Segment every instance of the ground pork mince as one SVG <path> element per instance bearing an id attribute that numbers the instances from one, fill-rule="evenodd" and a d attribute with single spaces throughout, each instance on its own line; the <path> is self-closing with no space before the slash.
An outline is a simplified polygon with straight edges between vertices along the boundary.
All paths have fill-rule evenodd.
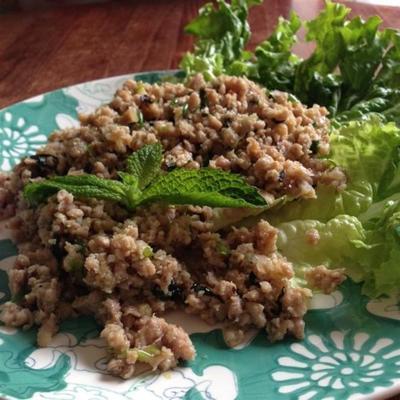
<path id="1" fill-rule="evenodd" d="M 129 212 L 114 203 L 92 199 L 78 199 L 62 189 L 39 207 L 32 208 L 23 200 L 22 189 L 26 183 L 55 175 L 91 173 L 100 177 L 117 179 L 117 171 L 124 169 L 125 158 L 146 144 L 160 142 L 164 148 L 163 169 L 213 167 L 240 174 L 268 200 L 287 195 L 297 198 L 314 198 L 317 184 L 331 185 L 340 190 L 345 187 L 345 176 L 339 169 L 333 168 L 319 157 L 329 153 L 327 109 L 316 105 L 308 108 L 279 91 L 270 93 L 245 78 L 222 76 L 208 84 L 200 74 L 185 83 L 149 84 L 128 80 L 116 93 L 112 101 L 89 115 L 80 116 L 81 127 L 54 132 L 45 146 L 34 155 L 22 160 L 10 174 L 0 174 L 0 215 L 7 219 L 20 252 L 9 275 L 14 301 L 3 305 L 0 318 L 6 325 L 25 329 L 35 325 L 39 327 L 37 341 L 40 346 L 46 346 L 57 331 L 61 320 L 79 315 L 93 315 L 103 327 L 101 334 L 110 349 L 109 372 L 127 379 L 145 368 L 168 370 L 180 361 L 195 358 L 195 349 L 188 335 L 181 327 L 168 323 L 162 316 L 169 310 L 179 309 L 198 316 L 210 324 L 222 323 L 224 338 L 229 346 L 238 346 L 249 329 L 264 329 L 270 341 L 282 340 L 287 334 L 301 339 L 304 329 L 303 318 L 311 292 L 307 289 L 292 286 L 293 267 L 276 249 L 277 230 L 263 219 L 250 228 L 230 226 L 223 229 L 214 228 L 215 210 L 208 207 L 152 205 Z M 318 265 L 305 276 L 312 286 L 328 292 L 343 280 L 342 270 L 332 271 Z M 310 242 L 318 246 L 319 232 L 310 232 Z M 226 210 L 227 215 L 241 211 Z"/>

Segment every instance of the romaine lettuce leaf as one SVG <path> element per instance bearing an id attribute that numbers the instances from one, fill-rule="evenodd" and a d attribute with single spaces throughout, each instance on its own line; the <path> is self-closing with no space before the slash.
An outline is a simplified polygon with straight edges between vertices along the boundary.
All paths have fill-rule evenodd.
<path id="1" fill-rule="evenodd" d="M 393 123 L 384 124 L 380 119 L 372 117 L 365 121 L 355 121 L 336 129 L 332 132 L 330 141 L 331 149 L 330 159 L 332 164 L 340 166 L 346 173 L 348 181 L 346 189 L 340 192 L 329 186 L 319 185 L 316 190 L 317 199 L 295 200 L 273 208 L 262 215 L 274 224 L 299 219 L 314 219 L 325 222 L 338 215 L 343 214 L 357 216 L 365 212 L 375 203 L 395 193 L 400 191 L 400 158 L 399 154 L 400 138 L 400 129 Z"/>
<path id="2" fill-rule="evenodd" d="M 373 117 L 365 122 L 352 121 L 347 125 L 333 131 L 330 140 L 331 152 L 329 158 L 346 172 L 348 177 L 348 188 L 352 189 L 354 185 L 371 185 L 373 192 L 373 199 L 374 201 L 384 198 L 400 189 L 400 183 L 396 182 L 400 177 L 398 172 L 399 164 L 400 129 L 393 123 L 384 124 L 378 119 Z"/>
<path id="3" fill-rule="evenodd" d="M 296 275 L 301 275 L 304 268 L 321 265 L 334 268 L 345 267 L 350 271 L 352 278 L 359 282 L 363 277 L 363 268 L 359 263 L 359 258 L 364 255 L 363 253 L 368 246 L 365 242 L 366 238 L 366 232 L 361 223 L 356 217 L 345 215 L 340 215 L 326 222 L 322 222 L 315 220 L 296 220 L 276 225 L 278 232 L 277 248 L 288 260 L 292 262 L 296 270 Z M 310 243 L 308 236 L 311 230 L 317 230 L 319 235 L 319 240 L 317 244 Z"/>
<path id="4" fill-rule="evenodd" d="M 390 200 L 381 203 L 380 214 L 374 218 L 366 219 L 364 223 L 369 229 L 367 232 L 367 242 L 369 247 L 359 258 L 359 262 L 363 264 L 364 281 L 363 292 L 370 297 L 377 297 L 384 294 L 389 295 L 393 292 L 399 292 L 400 288 L 400 200 Z"/>
<path id="5" fill-rule="evenodd" d="M 298 271 L 296 275 L 301 277 L 303 268 L 322 264 L 329 267 L 345 267 L 348 274 L 356 281 L 364 281 L 363 292 L 369 296 L 375 297 L 400 290 L 400 164 L 399 160 L 400 130 L 394 123 L 385 124 L 377 118 L 371 118 L 365 122 L 353 122 L 334 131 L 331 137 L 331 160 L 345 169 L 348 176 L 348 188 L 341 192 L 335 192 L 333 188 L 320 186 L 317 190 L 317 199 L 297 201 L 285 204 L 279 209 L 271 209 L 264 216 L 279 229 L 278 248 L 294 265 Z M 319 232 L 320 240 L 317 246 L 308 244 L 307 233 L 311 229 L 315 229 Z"/>
<path id="6" fill-rule="evenodd" d="M 333 268 L 345 267 L 348 275 L 356 282 L 363 282 L 363 293 L 371 297 L 399 293 L 400 286 L 400 200 L 381 203 L 381 207 L 373 220 L 367 220 L 363 225 L 358 218 L 346 215 L 340 215 L 326 222 L 314 220 L 296 220 L 276 225 L 278 232 L 277 248 L 294 265 L 297 280 L 301 280 L 305 269 L 319 265 L 323 265 Z M 308 236 L 311 229 L 317 230 L 319 235 L 319 241 L 316 245 L 309 242 Z"/>

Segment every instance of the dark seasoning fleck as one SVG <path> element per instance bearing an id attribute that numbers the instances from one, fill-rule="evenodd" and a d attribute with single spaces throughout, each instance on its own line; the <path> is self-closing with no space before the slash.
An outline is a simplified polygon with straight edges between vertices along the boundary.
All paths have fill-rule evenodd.
<path id="1" fill-rule="evenodd" d="M 200 295 L 205 295 L 217 298 L 218 299 L 221 301 L 223 301 L 221 297 L 213 292 L 211 289 L 206 286 L 199 283 L 194 283 L 192 286 L 192 290 Z"/>
<path id="2" fill-rule="evenodd" d="M 57 157 L 51 154 L 38 154 L 29 156 L 30 159 L 35 160 L 35 164 L 31 168 L 32 178 L 40 176 L 46 176 L 52 173 L 54 173 L 57 168 L 59 162 Z"/>

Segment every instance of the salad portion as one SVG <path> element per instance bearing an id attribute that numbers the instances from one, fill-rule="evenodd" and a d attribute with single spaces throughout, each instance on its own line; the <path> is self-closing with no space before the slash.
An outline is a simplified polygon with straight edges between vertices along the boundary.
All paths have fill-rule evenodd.
<path id="1" fill-rule="evenodd" d="M 103 328 L 101 334 L 110 349 L 109 373 L 128 378 L 148 368 L 166 370 L 195 357 L 195 350 L 187 331 L 164 320 L 166 312 L 177 309 L 199 317 L 211 325 L 221 324 L 226 344 L 232 347 L 240 344 L 252 328 L 263 329 L 272 342 L 290 335 L 302 339 L 310 289 L 299 286 L 291 263 L 277 251 L 278 230 L 259 214 L 291 200 L 316 198 L 316 190 L 322 184 L 336 192 L 346 188 L 346 177 L 340 169 L 318 156 L 329 154 L 329 121 L 324 107 L 307 107 L 298 102 L 293 103 L 283 91 L 271 95 L 254 82 L 242 77 L 221 76 L 208 83 L 200 73 L 183 83 L 146 84 L 129 80 L 119 89 L 110 103 L 81 118 L 81 126 L 53 133 L 45 147 L 20 162 L 11 174 L 3 177 L 2 192 L 19 254 L 10 275 L 10 284 L 14 298 L 2 307 L 0 318 L 6 325 L 27 328 L 38 324 L 37 343 L 47 347 L 62 320 L 80 315 L 93 315 Z M 319 264 L 304 268 L 303 279 L 312 287 L 330 293 L 345 277 L 342 271 Z M 319 246 L 320 234 L 315 228 L 305 233 L 311 245 Z M 258 219 L 248 227 L 231 223 L 251 216 Z"/>
<path id="2" fill-rule="evenodd" d="M 201 73 L 210 80 L 221 74 L 245 76 L 265 86 L 267 90 L 281 90 L 289 93 L 289 99 L 309 105 L 318 104 L 327 108 L 331 122 L 330 137 L 330 153 L 325 158 L 343 170 L 347 178 L 346 190 L 338 192 L 322 184 L 316 190 L 316 199 L 287 202 L 274 208 L 264 216 L 280 230 L 279 250 L 301 271 L 304 266 L 319 263 L 344 267 L 353 280 L 364 282 L 363 293 L 373 297 L 397 293 L 400 286 L 400 233 L 399 216 L 400 184 L 399 155 L 400 133 L 400 32 L 395 29 L 378 29 L 382 21 L 376 15 L 365 21 L 361 17 L 349 18 L 350 8 L 327 0 L 325 8 L 314 20 L 302 22 L 293 11 L 288 20 L 281 17 L 273 33 L 252 51 L 245 49 L 251 33 L 247 19 L 249 7 L 256 6 L 260 1 L 233 1 L 229 4 L 222 0 L 217 0 L 216 5 L 208 4 L 199 11 L 199 16 L 186 26 L 186 31 L 196 37 L 195 49 L 183 57 L 180 65 L 188 75 Z M 303 25 L 306 30 L 306 40 L 315 44 L 315 49 L 308 59 L 302 59 L 293 53 L 292 49 L 297 40 L 296 34 Z M 305 233 L 310 226 L 318 226 L 318 231 L 325 233 L 326 243 L 317 247 L 303 246 Z"/>
<path id="3" fill-rule="evenodd" d="M 194 359 L 196 351 L 187 332 L 163 318 L 168 311 L 178 309 L 222 327 L 227 346 L 240 346 L 250 329 L 263 329 L 271 342 L 290 336 L 301 339 L 304 333 L 304 315 L 313 291 L 331 292 L 348 277 L 363 284 L 363 292 L 371 297 L 400 294 L 400 212 L 399 136 L 397 99 L 400 83 L 396 74 L 400 45 L 397 30 L 378 30 L 380 20 L 347 19 L 347 7 L 327 1 L 325 10 L 314 20 L 306 23 L 307 39 L 317 42 L 313 54 L 304 61 L 291 52 L 302 23 L 295 14 L 280 20 L 273 34 L 252 52 L 245 49 L 251 32 L 247 20 L 249 7 L 259 2 L 251 0 L 218 1 L 200 8 L 199 16 L 185 28 L 198 37 L 193 51 L 182 57 L 183 79 L 150 84 L 129 80 L 116 92 L 111 102 L 80 118 L 80 126 L 51 133 L 47 144 L 36 153 L 23 159 L 10 174 L 0 174 L 0 216 L 8 219 L 19 253 L 10 274 L 11 301 L 2 305 L 0 319 L 6 325 L 25 329 L 38 325 L 37 343 L 46 347 L 64 319 L 84 315 L 93 315 L 102 327 L 101 335 L 110 349 L 108 372 L 126 379 L 149 369 L 169 370 L 183 360 Z"/>
<path id="4" fill-rule="evenodd" d="M 247 19 L 249 7 L 261 4 L 262 0 L 235 0 L 230 4 L 222 0 L 216 0 L 216 7 L 210 3 L 204 6 L 199 12 L 199 16 L 186 26 L 186 32 L 196 36 L 195 51 L 186 54 L 181 61 L 181 66 L 189 75 L 199 72 L 209 79 L 222 74 L 245 76 L 271 90 L 282 90 L 295 96 L 303 103 L 310 106 L 317 104 L 327 107 L 331 119 L 336 126 L 345 121 L 364 120 L 371 114 L 377 114 L 385 121 L 399 122 L 400 109 L 398 104 L 400 97 L 399 87 L 400 31 L 393 29 L 378 30 L 382 20 L 376 16 L 365 21 L 360 17 L 348 18 L 350 9 L 342 4 L 326 1 L 325 9 L 314 20 L 303 23 L 293 11 L 288 19 L 280 18 L 277 26 L 271 36 L 257 46 L 254 53 L 245 49 L 251 33 Z M 292 49 L 297 40 L 296 34 L 303 25 L 306 30 L 306 40 L 315 44 L 315 50 L 308 59 L 302 59 L 293 53 Z"/>

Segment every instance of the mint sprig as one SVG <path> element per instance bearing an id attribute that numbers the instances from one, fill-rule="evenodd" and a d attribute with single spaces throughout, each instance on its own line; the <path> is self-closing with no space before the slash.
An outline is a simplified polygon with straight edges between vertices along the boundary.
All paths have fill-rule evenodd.
<path id="1" fill-rule="evenodd" d="M 77 197 L 93 198 L 123 202 L 126 196 L 126 186 L 123 182 L 100 178 L 94 175 L 84 174 L 86 175 L 79 175 L 59 176 L 53 177 L 44 181 L 34 182 L 27 184 L 24 189 L 24 197 L 29 201 L 33 203 L 38 203 L 42 202 L 47 198 L 60 190 L 64 189 Z"/>
<path id="2" fill-rule="evenodd" d="M 139 190 L 142 190 L 146 187 L 153 181 L 155 177 L 161 173 L 162 151 L 162 147 L 159 143 L 151 145 L 146 145 L 131 155 L 127 160 L 127 166 L 125 174 L 132 175 L 137 178 Z"/>
<path id="3" fill-rule="evenodd" d="M 217 169 L 205 168 L 195 170 L 183 169 L 176 169 L 171 172 L 166 173 L 161 170 L 162 154 L 162 146 L 158 143 L 144 146 L 129 157 L 126 163 L 126 170 L 118 173 L 121 181 L 100 178 L 94 175 L 58 176 L 42 181 L 28 183 L 24 189 L 24 197 L 32 204 L 37 204 L 47 200 L 45 199 L 63 189 L 78 198 L 92 198 L 115 201 L 132 210 L 141 205 L 158 202 L 174 205 L 195 205 L 217 207 L 262 207 L 267 205 L 265 200 L 258 192 L 256 188 L 247 184 L 241 176 Z"/>
<path id="4" fill-rule="evenodd" d="M 152 184 L 144 190 L 140 200 L 141 203 L 164 202 L 171 204 L 207 205 L 213 207 L 244 207 L 265 206 L 266 202 L 254 187 L 247 184 L 240 175 L 228 173 L 222 170 L 209 168 L 203 168 L 198 170 L 182 169 L 176 169 L 169 173 L 160 176 L 152 182 Z"/>

